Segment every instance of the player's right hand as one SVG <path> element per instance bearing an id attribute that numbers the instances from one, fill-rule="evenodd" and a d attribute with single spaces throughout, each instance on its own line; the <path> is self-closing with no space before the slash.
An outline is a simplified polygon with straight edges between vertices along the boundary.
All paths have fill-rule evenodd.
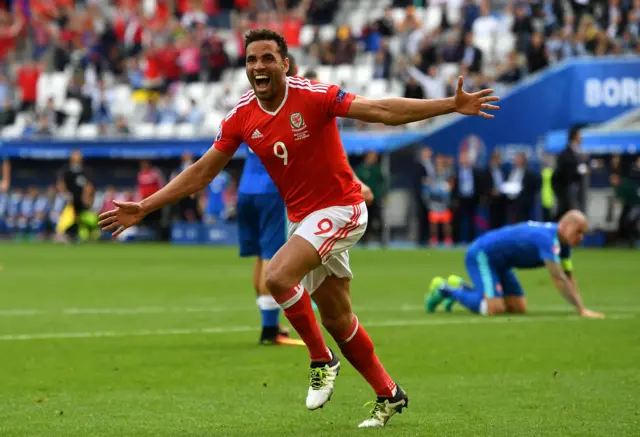
<path id="1" fill-rule="evenodd" d="M 123 202 L 113 201 L 113 204 L 118 208 L 102 213 L 99 217 L 100 220 L 98 224 L 101 227 L 102 231 L 108 231 L 116 229 L 111 236 L 115 237 L 122 233 L 126 229 L 138 223 L 146 215 L 140 203 L 136 202 Z"/>
<path id="2" fill-rule="evenodd" d="M 363 196 L 365 200 L 366 205 L 371 205 L 374 199 L 374 195 L 373 192 L 370 187 L 363 183 L 361 183 L 361 193 Z"/>
<path id="3" fill-rule="evenodd" d="M 580 316 L 587 318 L 598 319 L 604 319 L 605 315 L 602 313 L 597 312 L 589 310 L 590 309 L 584 309 L 580 312 Z"/>

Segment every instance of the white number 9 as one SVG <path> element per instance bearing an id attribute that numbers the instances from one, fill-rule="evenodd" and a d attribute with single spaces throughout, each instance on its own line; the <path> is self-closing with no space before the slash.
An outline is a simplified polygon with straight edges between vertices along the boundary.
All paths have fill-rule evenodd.
<path id="1" fill-rule="evenodd" d="M 279 141 L 275 143 L 273 147 L 274 153 L 275 156 L 279 158 L 283 159 L 283 164 L 286 166 L 288 163 L 288 152 L 286 147 L 284 143 Z"/>

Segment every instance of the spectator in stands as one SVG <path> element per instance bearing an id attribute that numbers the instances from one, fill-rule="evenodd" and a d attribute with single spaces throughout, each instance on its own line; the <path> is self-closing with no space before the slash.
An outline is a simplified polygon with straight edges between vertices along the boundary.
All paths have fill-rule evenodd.
<path id="1" fill-rule="evenodd" d="M 16 85 L 17 85 L 20 98 L 20 111 L 34 110 L 37 98 L 37 83 L 41 73 L 41 67 L 36 63 L 34 61 L 28 60 L 21 66 L 17 68 L 16 75 Z"/>
<path id="2" fill-rule="evenodd" d="M 422 71 L 428 71 L 429 68 L 434 65 L 438 63 L 438 54 L 437 49 L 434 43 L 433 37 L 430 35 L 426 35 L 423 39 L 421 45 L 419 54 L 420 56 L 420 63 L 416 66 Z"/>
<path id="3" fill-rule="evenodd" d="M 522 69 L 518 57 L 518 53 L 515 51 L 511 51 L 507 56 L 507 58 L 504 63 L 500 64 L 496 69 L 497 81 L 502 83 L 509 84 L 513 84 L 521 80 L 523 76 Z"/>
<path id="4" fill-rule="evenodd" d="M 373 235 L 384 247 L 386 245 L 384 227 L 383 205 L 385 201 L 385 197 L 387 190 L 387 181 L 382 171 L 382 167 L 379 161 L 378 153 L 374 151 L 370 151 L 365 155 L 364 162 L 354 170 L 356 174 L 372 191 L 374 196 L 373 202 L 367 206 L 369 225 L 367 230 L 361 241 L 365 244 L 369 243 Z"/>
<path id="5" fill-rule="evenodd" d="M 192 34 L 186 34 L 179 44 L 180 53 L 178 61 L 182 71 L 183 79 L 186 83 L 194 83 L 200 81 L 201 59 L 201 53 L 199 45 Z"/>
<path id="6" fill-rule="evenodd" d="M 391 67 L 392 61 L 391 54 L 387 51 L 381 48 L 375 55 L 373 75 L 373 79 L 390 79 L 391 73 Z"/>
<path id="7" fill-rule="evenodd" d="M 425 94 L 423 89 L 414 78 L 410 76 L 406 81 L 405 85 L 404 96 L 406 98 L 423 99 L 425 98 Z"/>
<path id="8" fill-rule="evenodd" d="M 395 22 L 393 16 L 393 9 L 389 7 L 384 9 L 384 14 L 376 23 L 378 32 L 384 37 L 389 37 L 395 35 L 396 29 Z"/>
<path id="9" fill-rule="evenodd" d="M 441 49 L 440 57 L 442 58 L 443 62 L 450 63 L 458 63 L 460 60 L 460 54 L 459 45 L 455 33 L 451 33 L 447 38 L 445 45 Z"/>
<path id="10" fill-rule="evenodd" d="M 483 56 L 481 50 L 474 46 L 473 41 L 473 36 L 472 32 L 466 32 L 463 38 L 462 44 L 460 48 L 461 55 L 461 63 L 468 68 L 471 73 L 479 73 L 482 67 Z"/>
<path id="11" fill-rule="evenodd" d="M 343 25 L 338 29 L 336 38 L 333 43 L 334 65 L 353 64 L 356 55 L 357 47 L 349 26 Z"/>
<path id="12" fill-rule="evenodd" d="M 506 177 L 499 149 L 495 149 L 492 153 L 487 172 L 487 186 L 489 193 L 489 223 L 491 229 L 496 229 L 505 225 L 507 221 L 507 204 L 506 199 L 502 191 L 502 187 Z"/>
<path id="13" fill-rule="evenodd" d="M 187 111 L 183 116 L 182 121 L 186 123 L 192 124 L 196 126 L 200 126 L 204 119 L 204 115 L 200 108 L 199 108 L 197 103 L 195 99 L 190 99 L 190 107 Z"/>
<path id="14" fill-rule="evenodd" d="M 479 170 L 475 168 L 469 158 L 468 153 L 461 152 L 459 156 L 459 165 L 457 173 L 454 178 L 454 187 L 452 197 L 452 205 L 454 209 L 454 227 L 457 229 L 458 241 L 462 241 L 471 242 L 475 237 L 475 219 L 477 207 L 482 194 L 483 180 Z"/>
<path id="15" fill-rule="evenodd" d="M 544 42 L 544 38 L 543 34 L 539 32 L 535 32 L 531 37 L 530 44 L 526 51 L 527 65 L 529 73 L 534 73 L 545 68 L 549 65 L 549 57 Z"/>
<path id="16" fill-rule="evenodd" d="M 47 99 L 45 107 L 37 111 L 37 113 L 40 118 L 42 122 L 45 116 L 47 124 L 46 126 L 51 133 L 56 131 L 64 122 L 66 115 L 63 111 L 57 110 L 55 107 L 55 102 L 52 96 Z"/>
<path id="17" fill-rule="evenodd" d="M 130 130 L 126 119 L 124 116 L 117 116 L 115 119 L 115 123 L 113 126 L 113 133 L 116 135 L 126 135 L 130 134 Z"/>
<path id="18" fill-rule="evenodd" d="M 161 116 L 158 106 L 155 100 L 149 100 L 146 107 L 145 114 L 143 120 L 146 123 L 157 124 L 160 122 Z"/>
<path id="19" fill-rule="evenodd" d="M 111 120 L 111 108 L 113 100 L 113 92 L 108 90 L 103 80 L 99 80 L 98 85 L 91 94 L 93 118 L 93 122 L 98 124 L 107 123 Z"/>
<path id="20" fill-rule="evenodd" d="M 4 102 L 2 106 L 3 106 L 0 112 L 0 130 L 3 128 L 14 124 L 16 120 L 16 111 L 14 107 L 13 101 L 11 98 L 7 98 Z"/>
<path id="21" fill-rule="evenodd" d="M 516 36 L 516 47 L 519 52 L 524 53 L 527 49 L 530 38 L 534 31 L 532 19 L 528 12 L 526 3 L 520 3 L 515 6 L 515 14 L 511 30 Z"/>
<path id="22" fill-rule="evenodd" d="M 475 21 L 480 15 L 480 8 L 475 0 L 466 0 L 464 6 L 462 7 L 463 29 L 466 33 L 472 30 L 472 27 Z"/>
<path id="23" fill-rule="evenodd" d="M 158 106 L 159 114 L 159 124 L 176 124 L 180 121 L 180 117 L 175 108 L 174 100 L 171 95 L 166 95 L 160 98 Z"/>

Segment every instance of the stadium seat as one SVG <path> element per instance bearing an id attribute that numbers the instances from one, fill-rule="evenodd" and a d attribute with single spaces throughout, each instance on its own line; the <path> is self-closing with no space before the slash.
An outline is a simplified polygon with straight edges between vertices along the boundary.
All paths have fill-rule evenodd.
<path id="1" fill-rule="evenodd" d="M 78 126 L 77 133 L 77 137 L 83 139 L 96 139 L 98 136 L 98 129 L 97 125 L 91 124 L 83 124 Z"/>
<path id="2" fill-rule="evenodd" d="M 315 68 L 318 75 L 318 77 L 319 81 L 323 83 L 332 84 L 334 83 L 333 74 L 333 70 L 331 66 L 326 66 L 320 65 Z"/>
<path id="3" fill-rule="evenodd" d="M 424 27 L 425 32 L 432 32 L 441 25 L 442 19 L 442 14 L 443 12 L 441 8 L 436 6 L 431 6 L 427 8 L 427 9 L 424 15 L 423 21 Z"/>
<path id="4" fill-rule="evenodd" d="M 78 117 L 82 111 L 82 106 L 80 102 L 76 99 L 66 99 L 63 104 L 62 108 L 61 108 L 63 112 L 72 117 Z"/>
<path id="5" fill-rule="evenodd" d="M 314 30 L 314 26 L 310 25 L 304 25 L 301 30 L 300 35 L 300 42 L 301 46 L 308 46 L 313 40 Z"/>
<path id="6" fill-rule="evenodd" d="M 359 65 L 355 68 L 353 78 L 351 81 L 351 84 L 356 86 L 361 89 L 366 84 L 370 83 L 373 78 L 373 70 L 374 68 L 372 64 L 367 64 L 365 65 Z"/>
<path id="7" fill-rule="evenodd" d="M 324 42 L 331 42 L 336 39 L 336 28 L 332 25 L 324 25 L 320 27 L 320 40 Z"/>
<path id="8" fill-rule="evenodd" d="M 192 124 L 186 123 L 182 123 L 184 124 L 178 124 L 176 127 L 176 132 L 177 136 L 183 138 L 194 137 L 196 133 L 196 129 L 194 125 Z"/>
<path id="9" fill-rule="evenodd" d="M 459 73 L 459 68 L 458 64 L 452 63 L 443 63 L 440 67 L 439 76 L 446 81 L 451 77 L 453 76 L 457 76 Z"/>
<path id="10" fill-rule="evenodd" d="M 7 126 L 3 128 L 0 136 L 3 138 L 7 139 L 11 139 L 19 137 L 22 133 L 24 128 L 17 124 L 12 124 L 14 125 Z"/>
<path id="11" fill-rule="evenodd" d="M 353 76 L 354 70 L 351 65 L 340 65 L 335 67 L 333 73 L 333 80 L 335 84 L 340 85 L 344 82 L 347 88 L 353 81 Z"/>
<path id="12" fill-rule="evenodd" d="M 77 136 L 77 129 L 79 120 L 78 116 L 69 116 L 65 121 L 63 125 L 59 128 L 57 132 L 59 137 L 66 138 L 72 138 Z"/>
<path id="13" fill-rule="evenodd" d="M 150 138 L 155 136 L 156 129 L 156 125 L 149 123 L 140 123 L 135 126 L 133 130 L 136 137 L 143 138 Z"/>
<path id="14" fill-rule="evenodd" d="M 155 131 L 156 136 L 160 138 L 169 138 L 174 136 L 176 128 L 174 124 L 168 123 L 163 123 L 158 125 Z"/>
<path id="15" fill-rule="evenodd" d="M 388 91 L 389 85 L 387 80 L 383 79 L 372 79 L 368 86 L 366 88 L 366 93 L 369 97 L 374 99 L 383 98 L 388 95 Z"/>

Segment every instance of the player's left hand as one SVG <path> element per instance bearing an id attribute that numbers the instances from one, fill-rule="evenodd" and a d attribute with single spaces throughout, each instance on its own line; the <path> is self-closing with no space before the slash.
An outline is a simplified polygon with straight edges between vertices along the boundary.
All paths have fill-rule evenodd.
<path id="1" fill-rule="evenodd" d="M 372 191 L 370 187 L 363 183 L 361 183 L 361 192 L 364 198 L 367 205 L 371 205 L 374 199 L 374 196 Z"/>
<path id="2" fill-rule="evenodd" d="M 590 309 L 583 309 L 580 314 L 581 317 L 597 319 L 604 319 L 605 315 L 602 313 L 597 312 L 589 310 Z"/>
<path id="3" fill-rule="evenodd" d="M 473 93 L 466 93 L 463 89 L 463 77 L 459 75 L 455 97 L 455 108 L 458 113 L 466 115 L 478 115 L 485 118 L 494 118 L 494 115 L 485 112 L 482 110 L 499 110 L 499 107 L 489 103 L 501 100 L 498 96 L 494 96 L 490 95 L 495 91 L 492 89 L 486 89 Z"/>

